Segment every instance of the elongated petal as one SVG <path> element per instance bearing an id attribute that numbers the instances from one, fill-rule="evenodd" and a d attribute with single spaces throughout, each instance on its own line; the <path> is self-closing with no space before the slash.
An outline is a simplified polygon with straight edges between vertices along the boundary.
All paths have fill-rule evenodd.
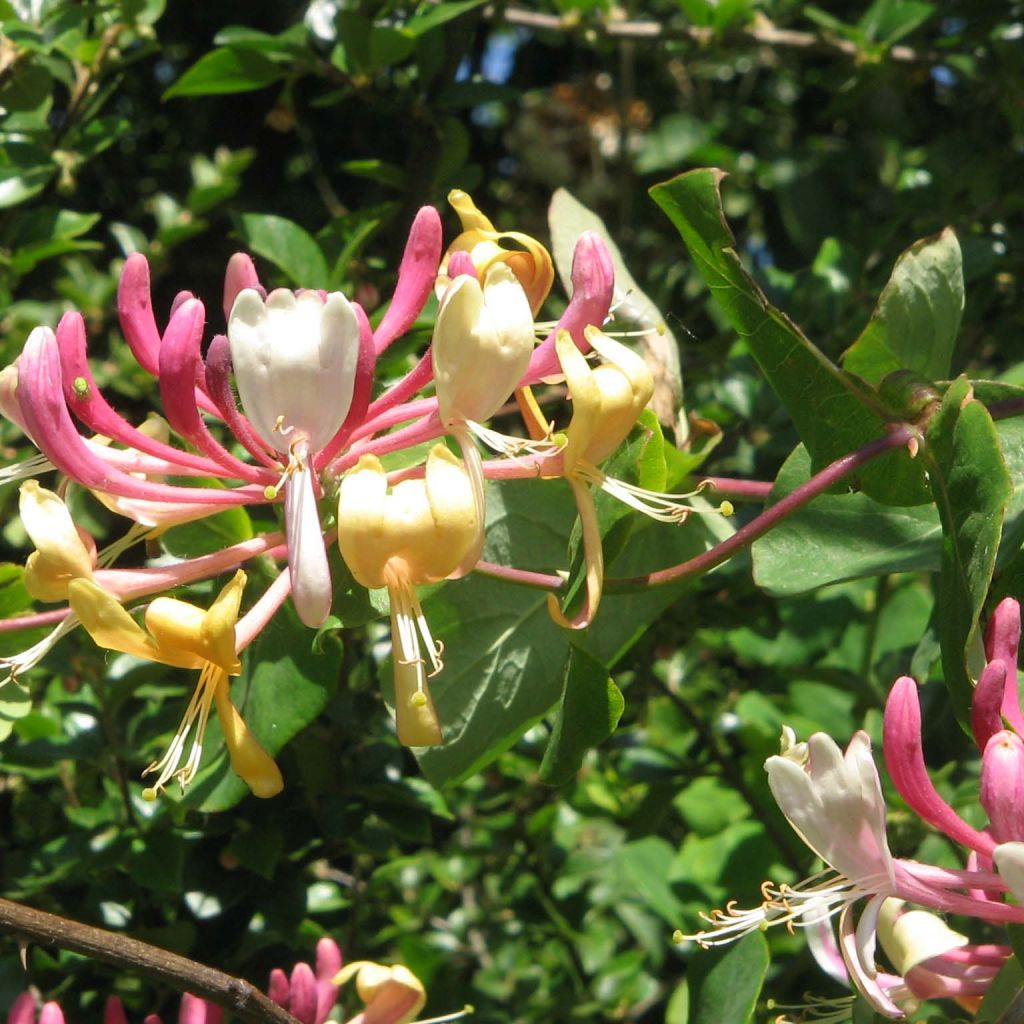
<path id="1" fill-rule="evenodd" d="M 263 291 L 254 263 L 249 254 L 239 252 L 232 255 L 228 262 L 225 275 L 223 298 L 223 308 L 225 323 L 230 317 L 231 311 L 238 296 L 243 290 L 250 289 L 258 292 Z"/>
<path id="2" fill-rule="evenodd" d="M 56 332 L 64 394 L 68 407 L 80 421 L 90 429 L 115 441 L 182 467 L 187 467 L 206 474 L 221 475 L 222 468 L 209 458 L 175 448 L 164 441 L 153 437 L 128 423 L 107 402 L 95 381 L 88 363 L 85 324 L 80 313 L 70 312 L 62 317 Z"/>
<path id="3" fill-rule="evenodd" d="M 1006 683 L 1003 696 L 1002 715 L 1018 733 L 1024 735 L 1024 714 L 1021 709 L 1017 673 L 1017 665 L 1021 631 L 1021 615 L 1019 603 L 1014 598 L 1005 598 L 994 610 L 986 630 L 985 647 L 989 661 L 1002 661 L 1006 667 Z"/>
<path id="4" fill-rule="evenodd" d="M 991 834 L 998 843 L 1024 840 L 1024 821 L 1021 816 L 1021 809 L 1024 805 L 1024 741 L 1017 734 L 1007 730 L 1000 730 L 989 739 L 983 752 L 980 791 L 980 801 L 989 817 Z"/>
<path id="5" fill-rule="evenodd" d="M 268 467 L 279 468 L 279 460 L 269 454 L 265 443 L 258 436 L 251 423 L 237 408 L 230 381 L 231 369 L 230 346 L 226 335 L 220 334 L 213 338 L 208 349 L 205 364 L 205 377 L 208 391 L 225 421 L 239 442 L 259 461 Z"/>
<path id="6" fill-rule="evenodd" d="M 978 748 L 983 751 L 990 738 L 1003 728 L 1001 710 L 1005 690 L 1007 673 L 1006 666 L 1001 660 L 989 662 L 982 671 L 972 697 L 971 710 L 972 731 Z"/>
<path id="7" fill-rule="evenodd" d="M 312 291 L 298 295 L 280 288 L 263 300 L 253 289 L 241 292 L 229 319 L 228 332 L 233 366 L 242 407 L 264 441 L 284 453 L 295 438 L 305 437 L 316 452 L 331 440 L 345 421 L 351 404 L 360 349 L 358 320 L 348 300 L 338 291 L 330 294 L 325 301 Z"/>
<path id="8" fill-rule="evenodd" d="M 570 479 L 576 502 L 581 524 L 585 564 L 585 595 L 583 603 L 571 620 L 565 616 L 555 595 L 548 593 L 547 600 L 549 613 L 554 621 L 565 628 L 582 629 L 590 625 L 598 610 L 602 594 L 604 574 L 603 548 L 596 508 L 590 486 L 578 480 Z"/>
<path id="9" fill-rule="evenodd" d="M 39 1024 L 65 1024 L 65 1019 L 60 1005 L 53 1000 L 44 1004 L 41 1010 L 39 1020 Z"/>
<path id="10" fill-rule="evenodd" d="M 340 949 L 334 940 L 326 937 L 318 941 L 316 949 L 316 967 L 315 972 L 318 994 L 317 1003 L 316 1024 L 323 1024 L 327 1019 L 338 998 L 338 989 L 333 980 L 342 967 L 343 959 Z"/>
<path id="11" fill-rule="evenodd" d="M 309 965 L 301 962 L 296 965 L 291 974 L 288 1010 L 301 1024 L 316 1024 L 317 1006 L 317 994 L 316 981 L 312 970 Z"/>
<path id="12" fill-rule="evenodd" d="M 923 819 L 958 842 L 985 855 L 991 855 L 995 845 L 991 837 L 971 827 L 941 798 L 930 780 L 924 760 L 921 732 L 921 717 L 916 683 L 911 677 L 902 677 L 894 684 L 887 701 L 884 716 L 884 752 L 889 774 L 898 791 L 913 811 Z"/>
<path id="13" fill-rule="evenodd" d="M 555 350 L 555 341 L 559 330 L 568 330 L 579 348 L 585 352 L 589 346 L 584 335 L 585 328 L 590 325 L 599 327 L 605 323 L 613 299 L 614 289 L 614 269 L 610 254 L 603 240 L 593 232 L 584 232 L 577 242 L 574 252 L 571 274 L 573 294 L 554 331 L 534 350 L 523 379 L 522 384 L 535 384 L 544 378 L 558 373 L 559 365 Z"/>
<path id="14" fill-rule="evenodd" d="M 579 460 L 586 455 L 599 428 L 601 412 L 601 392 L 589 364 L 577 347 L 568 331 L 560 330 L 557 335 L 556 342 L 559 364 L 565 377 L 572 400 L 572 419 L 566 431 L 567 442 L 562 454 L 563 471 L 568 477 L 572 474 Z"/>
<path id="15" fill-rule="evenodd" d="M 332 583 L 315 494 L 313 488 L 312 472 L 306 467 L 293 474 L 285 483 L 285 520 L 293 600 L 297 612 L 303 623 L 313 628 L 319 627 L 330 613 L 332 598 Z"/>
<path id="16" fill-rule="evenodd" d="M 240 479 L 266 483 L 274 480 L 267 470 L 246 464 L 232 455 L 213 437 L 200 415 L 195 399 L 195 382 L 205 376 L 200 353 L 205 317 L 204 306 L 197 300 L 189 300 L 180 307 L 172 317 L 164 336 L 159 358 L 161 398 L 168 420 L 175 431 L 194 445 L 225 472 Z"/>
<path id="17" fill-rule="evenodd" d="M 35 1024 L 35 999 L 31 992 L 26 991 L 19 994 L 12 1005 L 7 1018 L 7 1024 Z"/>
<path id="18" fill-rule="evenodd" d="M 422 310 L 433 287 L 441 255 L 442 229 L 439 213 L 434 207 L 426 206 L 419 210 L 412 224 L 399 269 L 396 286 L 388 310 L 373 333 L 373 341 L 378 354 L 410 329 Z"/>
<path id="19" fill-rule="evenodd" d="M 267 990 L 268 997 L 277 1005 L 287 1009 L 288 1005 L 290 986 L 287 974 L 281 968 L 272 968 L 270 975 Z"/>
<path id="20" fill-rule="evenodd" d="M 860 929 L 855 927 L 853 907 L 849 905 L 844 908 L 840 917 L 840 945 L 847 968 L 856 987 L 864 996 L 876 1012 L 890 1019 L 901 1019 L 905 1016 L 902 1010 L 892 1001 L 879 982 L 877 972 L 872 962 L 867 962 L 861 947 L 862 937 L 858 934 Z M 876 896 L 874 903 L 880 902 Z M 872 913 L 877 914 L 877 906 Z M 870 913 L 865 909 L 864 914 Z"/>
<path id="21" fill-rule="evenodd" d="M 106 999 L 104 1009 L 103 1024 L 129 1024 L 122 1004 L 119 998 L 115 996 L 111 996 Z"/>
<path id="22" fill-rule="evenodd" d="M 275 796 L 282 791 L 284 784 L 280 771 L 274 761 L 250 731 L 230 699 L 228 684 L 225 678 L 218 686 L 215 695 L 217 710 L 232 768 L 249 787 L 255 796 L 266 799 Z"/>
<path id="23" fill-rule="evenodd" d="M 333 459 L 349 441 L 353 433 L 365 420 L 372 395 L 377 353 L 374 344 L 374 338 L 371 326 L 364 310 L 358 303 L 351 303 L 359 329 L 359 347 L 352 386 L 352 394 L 348 412 L 336 434 L 325 444 L 314 460 L 314 466 L 319 470 Z"/>
<path id="24" fill-rule="evenodd" d="M 462 275 L 450 285 L 443 298 L 434 331 L 432 346 L 434 373 L 441 418 L 446 425 L 462 421 L 485 422 L 508 400 L 528 365 L 534 344 L 533 321 L 526 294 L 510 269 L 503 264 L 495 264 L 487 272 L 482 285 L 473 278 Z"/>
<path id="25" fill-rule="evenodd" d="M 818 855 L 847 878 L 879 889 L 892 887 L 893 865 L 886 838 L 885 805 L 867 734 L 859 732 L 852 739 L 844 756 L 832 738 L 822 733 L 813 734 L 807 742 L 808 758 L 806 768 L 787 756 L 771 756 L 765 763 L 770 790 L 794 829 Z"/>
<path id="26" fill-rule="evenodd" d="M 75 578 L 91 579 L 96 558 L 95 547 L 87 548 L 80 535 L 63 500 L 55 493 L 42 487 L 34 480 L 26 480 L 20 488 L 19 511 L 22 522 L 37 550 L 29 559 L 26 565 L 25 585 L 32 597 L 45 601 L 66 600 L 68 583 Z"/>
<path id="27" fill-rule="evenodd" d="M 129 346 L 139 365 L 154 377 L 159 373 L 160 334 L 153 315 L 148 260 L 140 253 L 132 253 L 126 259 L 118 285 L 117 305 L 122 331 Z"/>
<path id="28" fill-rule="evenodd" d="M 197 669 L 202 667 L 203 659 L 188 651 L 160 648 L 113 597 L 96 584 L 88 580 L 80 579 L 69 583 L 69 602 L 74 613 L 95 642 L 101 647 L 133 655 L 148 660 L 185 668 Z"/>
<path id="29" fill-rule="evenodd" d="M 335 980 L 336 984 L 343 985 L 354 976 L 359 996 L 366 1005 L 366 1009 L 358 1018 L 364 1024 L 405 1024 L 413 1019 L 426 1002 L 426 994 L 422 984 L 408 969 L 402 966 L 387 967 L 372 962 L 358 961 L 346 965 L 339 973 Z"/>
<path id="30" fill-rule="evenodd" d="M 119 471 L 90 449 L 75 427 L 63 395 L 62 377 L 56 340 L 53 332 L 46 328 L 37 328 L 29 336 L 18 362 L 18 391 L 29 431 L 40 449 L 58 470 L 90 489 L 150 500 L 196 502 L 222 506 L 243 504 L 266 500 L 262 493 L 244 488 L 224 490 L 177 487 L 138 479 Z"/>

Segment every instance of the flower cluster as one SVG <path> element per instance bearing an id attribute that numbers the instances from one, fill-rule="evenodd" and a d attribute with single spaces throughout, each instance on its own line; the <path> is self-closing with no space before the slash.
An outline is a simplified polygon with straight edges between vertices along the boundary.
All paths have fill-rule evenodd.
<path id="1" fill-rule="evenodd" d="M 273 759 L 248 729 L 230 698 L 230 678 L 240 672 L 240 655 L 289 596 L 302 623 L 317 629 L 331 612 L 333 592 L 327 547 L 336 541 L 353 578 L 367 588 L 386 588 L 390 599 L 397 727 L 400 742 L 426 746 L 444 739 L 427 680 L 442 669 L 441 646 L 433 639 L 416 594 L 420 585 L 464 576 L 478 564 L 483 549 L 487 480 L 514 477 L 565 477 L 577 497 L 586 559 L 586 600 L 570 619 L 552 595 L 551 614 L 564 627 L 583 628 L 598 610 L 603 578 L 601 543 L 592 491 L 599 487 L 663 521 L 682 522 L 691 510 L 679 496 L 649 493 L 607 476 L 598 468 L 631 431 L 653 392 L 653 378 L 643 359 L 605 333 L 614 289 L 612 262 L 601 238 L 585 232 L 576 244 L 571 276 L 573 291 L 558 322 L 543 328 L 535 320 L 555 277 L 548 250 L 526 234 L 497 230 L 463 191 L 449 196 L 463 227 L 444 252 L 440 214 L 425 206 L 412 224 L 391 302 L 375 327 L 362 307 L 339 292 L 265 290 L 249 257 L 238 253 L 228 263 L 224 291 L 225 330 L 206 341 L 206 310 L 193 294 L 179 293 L 162 331 L 153 312 L 148 262 L 138 253 L 126 260 L 117 297 L 123 336 L 140 367 L 156 379 L 162 409 L 137 425 L 108 403 L 89 367 L 85 322 L 77 311 L 31 333 L 17 362 L 0 373 L 0 411 L 28 435 L 40 455 L 0 471 L 0 480 L 22 480 L 20 512 L 35 549 L 25 564 L 25 584 L 34 599 L 64 606 L 4 623 L 5 628 L 55 623 L 49 637 L 6 662 L 11 678 L 37 663 L 60 637 L 80 623 L 100 647 L 155 662 L 200 671 L 199 681 L 168 751 L 147 769 L 157 776 L 144 795 L 154 799 L 173 778 L 186 785 L 200 766 L 204 728 L 215 707 L 234 769 L 257 796 L 273 796 L 284 784 Z M 283 526 L 199 557 L 127 569 L 116 565 L 130 545 L 155 541 L 169 528 L 234 507 L 281 506 Z M 374 381 L 377 357 L 412 328 L 433 293 L 440 300 L 430 348 L 404 377 L 382 388 Z M 103 551 L 73 519 L 65 500 L 71 488 L 82 488 L 130 523 L 123 536 Z M 564 434 L 543 416 L 530 388 L 552 380 L 565 382 L 574 411 Z M 285 563 L 276 579 L 243 614 L 246 562 L 262 554 Z M 163 595 L 168 589 L 234 572 L 208 609 Z M 508 437 L 487 424 L 517 394 L 529 437 Z M 435 442 L 420 466 L 389 473 L 388 455 Z M 51 470 L 60 480 L 51 491 L 33 478 Z M 498 454 L 485 462 L 480 443 Z"/>
<path id="2" fill-rule="evenodd" d="M 364 1009 L 348 1020 L 347 1024 L 410 1024 L 426 1003 L 426 994 L 422 983 L 404 966 L 385 966 L 363 960 L 342 966 L 342 953 L 332 939 L 324 938 L 317 944 L 315 966 L 302 962 L 296 964 L 290 975 L 276 967 L 271 972 L 266 992 L 270 1000 L 287 1011 L 301 1024 L 325 1024 L 338 999 L 341 987 L 353 979 Z M 7 1024 L 65 1024 L 64 1012 L 56 1001 L 45 1002 L 37 1009 L 38 1000 L 33 992 L 27 991 L 17 997 L 6 1018 Z M 221 1024 L 223 1009 L 209 1001 L 185 992 L 181 1000 L 177 1024 Z M 128 1024 L 128 1018 L 119 997 L 111 996 L 104 1002 L 102 1024 Z M 460 1019 L 472 1012 L 471 1006 L 459 1011 L 416 1024 L 443 1024 Z M 148 1014 L 142 1024 L 161 1024 L 160 1015 Z"/>
<path id="3" fill-rule="evenodd" d="M 890 691 L 884 714 L 883 746 L 888 773 L 904 801 L 922 820 L 965 849 L 963 868 L 951 869 L 893 856 L 888 843 L 885 804 L 867 733 L 857 732 L 844 753 L 830 737 L 820 732 L 799 744 L 788 728 L 784 733 L 781 753 L 766 761 L 769 786 L 778 804 L 800 838 L 827 865 L 825 870 L 795 886 L 763 884 L 764 903 L 749 911 L 730 906 L 707 915 L 709 928 L 692 935 L 676 934 L 677 942 L 689 939 L 707 947 L 727 942 L 756 929 L 781 924 L 805 928 L 815 957 L 826 972 L 844 983 L 851 981 L 878 1014 L 900 1020 L 922 999 L 949 998 L 973 1012 L 1012 951 L 1008 945 L 975 941 L 950 927 L 939 914 L 951 914 L 998 926 L 1024 923 L 1024 726 L 1016 677 L 1022 617 L 1017 601 L 1007 598 L 995 608 L 985 638 L 986 663 L 974 691 L 971 728 L 981 756 L 980 802 L 989 824 L 980 830 L 965 821 L 936 791 L 925 766 L 917 683 L 909 677 L 900 677 Z M 813 1020 L 848 1020 L 849 1002 L 833 1001 L 813 1009 Z M 875 961 L 878 943 L 892 967 L 885 970 Z M 838 942 L 829 923 L 838 914 Z"/>

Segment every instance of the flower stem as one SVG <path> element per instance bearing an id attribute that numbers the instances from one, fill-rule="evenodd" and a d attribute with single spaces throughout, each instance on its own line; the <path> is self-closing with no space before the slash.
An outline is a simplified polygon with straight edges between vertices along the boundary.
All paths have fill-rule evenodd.
<path id="1" fill-rule="evenodd" d="M 875 458 L 906 445 L 919 434 L 910 424 L 901 424 L 885 436 L 833 462 L 740 529 L 728 539 L 697 556 L 675 566 L 636 577 L 612 579 L 605 579 L 605 589 L 607 593 L 625 592 L 668 584 L 709 571 L 752 544 L 755 540 L 816 497 Z"/>
<path id="2" fill-rule="evenodd" d="M 0 898 L 0 929 L 26 941 L 30 940 L 46 946 L 55 946 L 85 955 L 106 963 L 136 971 L 217 1004 L 233 1012 L 239 1020 L 248 1024 L 299 1024 L 296 1019 L 248 982 L 155 946 L 123 935 L 86 925 L 52 914 L 37 910 Z"/>

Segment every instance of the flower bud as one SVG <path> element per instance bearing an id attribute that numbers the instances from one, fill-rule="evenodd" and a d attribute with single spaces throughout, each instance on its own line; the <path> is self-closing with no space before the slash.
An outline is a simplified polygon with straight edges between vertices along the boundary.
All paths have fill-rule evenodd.
<path id="1" fill-rule="evenodd" d="M 980 801 L 989 817 L 991 834 L 996 841 L 1002 843 L 1024 839 L 1024 828 L 1021 819 L 1021 808 L 1024 804 L 1024 742 L 1014 733 L 1008 730 L 1000 730 L 991 737 L 986 744 L 982 759 L 980 790 Z"/>

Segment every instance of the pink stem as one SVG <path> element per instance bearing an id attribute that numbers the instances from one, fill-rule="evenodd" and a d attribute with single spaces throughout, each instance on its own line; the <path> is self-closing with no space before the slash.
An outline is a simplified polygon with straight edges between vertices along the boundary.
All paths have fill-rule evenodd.
<path id="1" fill-rule="evenodd" d="M 700 477 L 700 479 L 708 484 L 718 492 L 726 496 L 755 501 L 767 501 L 774 486 L 772 482 L 736 479 L 721 477 Z"/>
<path id="2" fill-rule="evenodd" d="M 256 638 L 290 594 L 291 590 L 291 579 L 289 570 L 286 566 L 252 607 L 236 624 L 236 651 L 240 653 Z"/>
<path id="3" fill-rule="evenodd" d="M 0 620 L 0 632 L 11 632 L 52 625 L 60 622 L 67 618 L 70 613 L 70 608 L 62 608 L 43 612 L 26 614 Z"/>

